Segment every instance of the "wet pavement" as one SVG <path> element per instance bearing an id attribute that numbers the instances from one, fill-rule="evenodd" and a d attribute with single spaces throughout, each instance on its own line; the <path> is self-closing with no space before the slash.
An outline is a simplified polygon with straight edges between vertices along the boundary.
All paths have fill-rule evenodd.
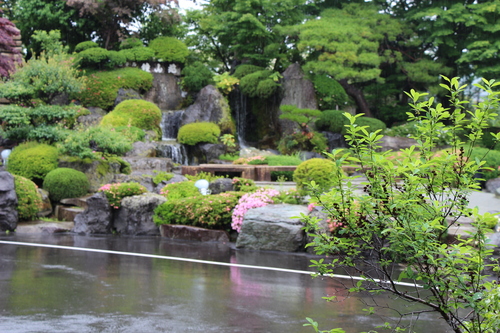
<path id="1" fill-rule="evenodd" d="M 379 312 L 391 318 L 382 318 L 377 315 L 367 316 L 362 310 L 374 301 L 409 311 L 408 304 L 380 296 L 361 298 L 350 296 L 345 291 L 348 280 L 318 277 L 314 279 L 302 271 L 309 271 L 310 260 L 315 257 L 306 254 L 235 250 L 230 244 L 188 242 L 149 237 L 120 237 L 116 236 L 96 237 L 61 234 L 12 234 L 0 236 L 0 332 L 195 332 L 314 332 L 312 328 L 302 327 L 308 316 L 319 322 L 322 329 L 341 327 L 348 332 L 367 331 L 395 317 L 393 312 Z M 425 315 L 419 322 L 416 331 L 447 333 L 447 326 L 439 319 Z M 33 243 L 60 246 L 66 248 L 50 248 L 37 246 L 6 244 L 1 241 Z M 182 258 L 220 262 L 225 265 L 188 261 Z M 326 302 L 322 297 L 333 295 L 338 297 L 337 302 Z M 261 267 L 272 267 L 295 270 L 291 271 L 266 270 Z M 86 252 L 86 248 L 115 252 Z M 258 267 L 243 267 L 236 264 L 262 266 Z"/>

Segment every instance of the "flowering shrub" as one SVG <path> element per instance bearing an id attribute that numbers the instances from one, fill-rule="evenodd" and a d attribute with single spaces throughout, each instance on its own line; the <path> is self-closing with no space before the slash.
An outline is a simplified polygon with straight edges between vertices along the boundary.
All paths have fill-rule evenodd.
<path id="1" fill-rule="evenodd" d="M 172 200 L 170 200 L 158 206 L 155 210 L 155 214 L 153 218 L 156 224 L 178 224 L 196 226 L 213 229 L 229 229 L 232 217 L 232 211 L 242 194 L 241 192 L 225 192 L 217 195 L 210 195 Z"/>
<path id="2" fill-rule="evenodd" d="M 108 184 L 104 185 L 98 189 L 98 192 L 104 192 L 109 202 L 111 207 L 115 209 L 119 208 L 121 204 L 121 200 L 125 197 L 130 196 L 139 195 L 147 192 L 147 189 L 142 185 L 138 183 L 131 182 L 129 183 L 120 183 Z"/>
<path id="3" fill-rule="evenodd" d="M 253 164 L 266 164 L 265 161 L 265 157 L 263 156 L 254 156 L 250 157 L 243 157 L 239 158 L 234 161 L 233 160 L 233 164 L 242 165 L 247 165 L 251 162 L 253 161 L 252 165 Z"/>
<path id="4" fill-rule="evenodd" d="M 232 216 L 232 220 L 231 227 L 240 233 L 244 215 L 248 210 L 253 208 L 262 207 L 274 202 L 273 197 L 277 196 L 281 193 L 277 190 L 273 189 L 269 189 L 260 188 L 256 192 L 250 193 L 243 195 L 234 209 Z"/>
<path id="5" fill-rule="evenodd" d="M 257 188 L 254 181 L 250 179 L 240 178 L 235 177 L 232 181 L 233 186 L 235 191 L 246 192 L 254 192 Z"/>
<path id="6" fill-rule="evenodd" d="M 201 194 L 198 189 L 194 185 L 195 181 L 185 181 L 181 182 L 173 183 L 167 185 L 161 189 L 160 194 L 164 196 L 169 200 L 173 200 L 185 198 L 199 197 Z"/>

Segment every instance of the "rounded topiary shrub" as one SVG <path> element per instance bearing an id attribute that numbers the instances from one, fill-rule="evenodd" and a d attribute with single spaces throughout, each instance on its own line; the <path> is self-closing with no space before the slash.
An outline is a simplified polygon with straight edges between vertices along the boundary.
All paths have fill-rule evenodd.
<path id="1" fill-rule="evenodd" d="M 182 126 L 179 130 L 177 139 L 180 143 L 190 145 L 195 145 L 200 142 L 211 143 L 217 143 L 221 132 L 219 127 L 216 123 L 202 122 L 192 123 Z"/>
<path id="2" fill-rule="evenodd" d="M 154 50 L 156 58 L 161 61 L 170 62 L 179 62 L 184 63 L 186 58 L 189 54 L 189 50 L 186 45 L 181 41 L 175 38 L 162 36 L 155 39 L 149 44 L 149 47 Z"/>
<path id="3" fill-rule="evenodd" d="M 18 199 L 18 203 L 17 207 L 18 215 L 19 220 L 31 220 L 35 218 L 42 204 L 42 200 L 41 196 L 38 191 L 36 184 L 30 180 L 24 177 L 18 175 L 14 175 L 15 189 L 16 194 Z"/>
<path id="4" fill-rule="evenodd" d="M 86 42 L 82 42 L 76 45 L 75 50 L 75 52 L 81 52 L 88 49 L 94 48 L 98 48 L 99 46 L 98 44 L 92 41 L 84 41 Z"/>
<path id="5" fill-rule="evenodd" d="M 104 126 L 117 127 L 130 125 L 145 130 L 153 130 L 159 133 L 161 132 L 160 125 L 162 115 L 160 109 L 153 103 L 143 100 L 133 99 L 124 101 L 117 105 L 114 110 L 101 119 L 101 125 Z"/>
<path id="6" fill-rule="evenodd" d="M 118 53 L 122 55 L 126 58 L 127 61 L 134 62 L 143 62 L 151 60 L 155 55 L 155 51 L 152 49 L 148 47 L 140 46 L 141 47 L 136 47 L 120 50 Z"/>
<path id="7" fill-rule="evenodd" d="M 184 181 L 182 182 L 172 183 L 167 185 L 161 189 L 160 194 L 164 196 L 169 200 L 173 200 L 185 198 L 197 197 L 202 195 L 197 187 L 195 187 L 195 181 Z"/>
<path id="8" fill-rule="evenodd" d="M 15 175 L 22 176 L 31 180 L 40 185 L 47 174 L 58 166 L 58 151 L 56 147 L 45 144 L 41 144 L 33 142 L 22 144 L 14 148 L 8 160 L 7 171 Z"/>
<path id="9" fill-rule="evenodd" d="M 142 47 L 143 45 L 143 43 L 139 38 L 133 37 L 125 39 L 121 42 L 119 48 L 122 49 L 129 49 L 137 47 Z"/>
<path id="10" fill-rule="evenodd" d="M 109 62 L 109 51 L 103 48 L 96 47 L 94 48 L 90 48 L 82 51 L 77 54 L 76 58 L 78 63 L 81 67 L 102 68 Z"/>
<path id="11" fill-rule="evenodd" d="M 374 132 L 378 130 L 382 130 L 382 131 L 386 129 L 386 124 L 382 121 L 378 119 L 374 118 L 361 116 L 356 120 L 356 124 L 360 126 L 368 126 L 367 131 L 370 132 Z"/>
<path id="12" fill-rule="evenodd" d="M 84 173 L 70 168 L 57 168 L 48 173 L 43 182 L 43 188 L 49 192 L 49 197 L 51 200 L 56 202 L 66 198 L 74 198 L 83 196 L 87 194 L 90 186 L 89 180 Z"/>
<path id="13" fill-rule="evenodd" d="M 344 111 L 336 110 L 327 110 L 323 111 L 316 121 L 316 128 L 320 131 L 328 131 L 334 133 L 344 133 L 345 129 L 345 125 L 348 124 L 348 119 L 344 115 Z"/>
<path id="14" fill-rule="evenodd" d="M 306 195 L 308 191 L 308 186 L 313 180 L 318 186 L 321 191 L 326 191 L 335 184 L 335 180 L 338 176 L 338 167 L 333 161 L 326 159 L 318 158 L 314 158 L 305 161 L 300 164 L 294 172 L 293 179 L 296 183 L 297 189 L 301 195 Z"/>

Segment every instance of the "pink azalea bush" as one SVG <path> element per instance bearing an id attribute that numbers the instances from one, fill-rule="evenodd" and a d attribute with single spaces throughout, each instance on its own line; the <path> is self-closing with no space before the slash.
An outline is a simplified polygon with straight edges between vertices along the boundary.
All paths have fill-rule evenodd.
<path id="1" fill-rule="evenodd" d="M 241 197 L 234 209 L 232 215 L 232 221 L 231 226 L 233 230 L 240 232 L 243 221 L 243 218 L 245 214 L 249 209 L 261 207 L 265 206 L 273 202 L 273 197 L 277 196 L 281 193 L 278 190 L 272 189 L 259 188 L 256 192 L 246 194 Z"/>
<path id="2" fill-rule="evenodd" d="M 147 192 L 147 190 L 143 185 L 133 182 L 128 183 L 118 183 L 108 184 L 104 185 L 98 189 L 98 192 L 104 192 L 108 200 L 111 207 L 118 209 L 121 205 L 121 201 L 124 197 L 138 195 L 142 194 Z"/>

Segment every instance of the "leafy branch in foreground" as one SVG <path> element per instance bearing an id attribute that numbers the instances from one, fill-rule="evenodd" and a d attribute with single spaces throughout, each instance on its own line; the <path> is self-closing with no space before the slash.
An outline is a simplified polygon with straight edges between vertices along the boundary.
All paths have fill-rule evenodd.
<path id="1" fill-rule="evenodd" d="M 357 176 L 346 176 L 339 170 L 331 178 L 336 180 L 336 184 L 328 193 L 322 193 L 315 184 L 311 183 L 311 195 L 315 204 L 322 207 L 329 217 L 330 231 L 320 228 L 319 218 L 305 217 L 307 232 L 315 238 L 311 244 L 317 254 L 333 256 L 331 260 L 317 261 L 313 264 L 321 274 L 327 274 L 340 267 L 363 278 L 363 282 L 357 283 L 348 291 L 376 293 L 386 292 L 421 308 L 404 313 L 401 309 L 393 309 L 400 317 L 395 325 L 387 324 L 383 327 L 398 331 L 404 328 L 411 330 L 411 323 L 423 312 L 435 312 L 446 321 L 453 332 L 500 332 L 500 288 L 497 282 L 498 264 L 491 260 L 492 250 L 487 244 L 486 229 L 480 222 L 479 210 L 468 208 L 470 192 L 479 190 L 479 185 L 474 176 L 482 171 L 484 162 L 470 158 L 473 146 L 482 136 L 488 120 L 497 116 L 494 112 L 500 101 L 498 92 L 494 90 L 500 83 L 484 80 L 478 86 L 488 96 L 475 106 L 459 98 L 465 88 L 457 78 L 444 78 L 447 83 L 441 86 L 449 91 L 451 106 L 448 110 L 432 99 L 412 90 L 408 95 L 412 101 L 413 113 L 408 113 L 410 121 L 418 121 L 417 145 L 402 151 L 402 160 L 388 159 L 389 152 L 379 152 L 380 131 L 369 133 L 365 127 L 356 125 L 357 116 L 345 114 L 348 119 L 346 138 L 351 147 L 350 152 L 341 154 L 338 150 L 328 155 L 340 166 L 344 164 L 358 164 L 366 177 L 361 194 L 354 184 Z M 439 130 L 445 126 L 450 126 L 454 137 L 446 154 L 435 154 Z M 461 218 L 473 218 L 475 231 L 464 237 L 451 234 Z M 413 319 L 405 323 L 402 318 Z M 398 282 L 407 282 L 404 287 Z M 500 133 L 494 139 L 500 140 Z"/>

